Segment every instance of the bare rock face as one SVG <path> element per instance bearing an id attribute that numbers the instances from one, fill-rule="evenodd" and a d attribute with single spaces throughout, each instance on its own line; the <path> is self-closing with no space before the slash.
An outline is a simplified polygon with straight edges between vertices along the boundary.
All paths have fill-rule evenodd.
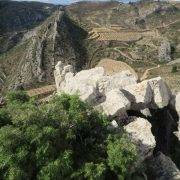
<path id="1" fill-rule="evenodd" d="M 66 74 L 70 72 L 73 73 L 73 67 L 71 65 L 65 66 L 63 64 L 60 60 L 55 67 L 54 75 L 57 89 L 60 85 L 65 79 Z"/>
<path id="2" fill-rule="evenodd" d="M 170 57 L 171 53 L 171 46 L 169 42 L 167 41 L 163 41 L 160 46 L 159 49 L 158 55 L 159 57 L 159 61 L 160 61 L 164 62 L 162 61 L 168 62 L 166 61 L 171 61 L 171 55 Z"/>
<path id="3" fill-rule="evenodd" d="M 180 172 L 179 170 L 170 158 L 161 153 L 160 153 L 155 157 L 151 158 L 148 162 L 149 169 L 151 170 L 151 174 L 152 172 L 156 177 L 157 180 L 179 180 L 180 178 Z"/>
<path id="4" fill-rule="evenodd" d="M 176 95 L 175 102 L 175 108 L 179 116 L 180 119 L 180 92 Z"/>
<path id="5" fill-rule="evenodd" d="M 98 97 L 97 84 L 98 80 L 103 77 L 104 73 L 104 69 L 100 67 L 93 68 L 95 69 L 81 71 L 75 75 L 72 72 L 72 67 L 68 66 L 66 66 L 62 69 L 61 67 L 56 69 L 55 74 L 56 83 L 58 92 L 65 92 L 69 94 L 79 94 L 80 98 L 84 101 L 86 101 L 92 104 L 95 102 L 97 95 Z"/>
<path id="6" fill-rule="evenodd" d="M 171 131 L 171 121 L 174 121 L 173 117 L 167 118 L 155 118 L 163 115 L 167 116 L 170 112 L 168 108 L 171 100 L 172 100 L 172 94 L 165 82 L 159 77 L 137 83 L 137 78 L 128 71 L 123 72 L 110 75 L 106 75 L 103 67 L 97 67 L 92 69 L 80 71 L 77 74 L 73 73 L 73 67 L 69 65 L 65 66 L 60 62 L 56 66 L 56 68 L 54 72 L 56 83 L 58 93 L 78 94 L 82 100 L 87 102 L 94 106 L 94 108 L 102 112 L 108 116 L 112 122 L 109 128 L 114 130 L 117 129 L 119 124 L 124 124 L 124 129 L 127 133 L 132 141 L 137 145 L 140 157 L 139 162 L 143 161 L 149 157 L 153 157 L 153 153 L 157 153 L 157 148 L 162 147 L 167 148 L 170 136 L 173 132 L 173 128 Z M 180 95 L 177 95 L 174 107 L 176 106 L 177 113 L 180 112 Z M 172 161 L 165 158 L 161 163 Z M 170 163 L 171 168 L 174 169 L 174 165 Z M 180 132 L 175 132 L 176 136 Z M 151 129 L 153 130 L 154 135 L 152 134 Z M 159 138 L 159 135 L 164 136 Z M 169 173 L 168 168 L 166 173 Z M 154 119 L 156 123 L 152 122 Z M 157 120 L 161 121 L 163 122 L 157 122 Z M 160 158 L 160 164 L 161 162 L 161 156 Z M 141 118 L 146 117 L 147 119 Z M 157 132 L 154 129 L 156 128 Z"/>
<path id="7" fill-rule="evenodd" d="M 115 89 L 110 91 L 106 94 L 106 98 L 105 102 L 100 105 L 102 108 L 104 113 L 108 115 L 109 116 L 116 116 L 118 115 L 122 117 L 126 117 L 127 116 L 126 111 L 127 110 L 129 109 L 131 104 L 130 102 L 119 89 Z"/>
<path id="8" fill-rule="evenodd" d="M 153 92 L 152 108 L 156 109 L 159 108 L 163 108 L 167 106 L 168 105 L 171 98 L 171 93 L 169 89 L 165 83 L 162 79 L 161 77 L 156 77 L 158 78 L 155 78 L 148 80 L 149 83 Z"/>
<path id="9" fill-rule="evenodd" d="M 131 72 L 127 70 L 128 71 L 122 71 L 124 72 L 117 73 L 111 76 L 103 76 L 98 82 L 98 88 L 100 93 L 104 94 L 108 92 L 113 89 L 117 89 L 115 88 L 121 89 L 126 86 L 130 85 L 137 84 L 137 79 Z"/>
<path id="10" fill-rule="evenodd" d="M 151 87 L 148 82 L 149 81 L 143 81 L 143 82 L 136 84 L 128 86 L 125 87 L 122 91 L 125 95 L 130 101 L 132 103 L 131 105 L 131 109 L 135 110 L 139 110 L 144 109 L 149 106 L 150 102 L 151 104 L 152 96 L 153 96 Z"/>
<path id="11" fill-rule="evenodd" d="M 96 67 L 92 69 L 86 70 L 81 71 L 74 75 L 73 71 L 73 67 L 71 65 L 63 66 L 62 62 L 58 62 L 58 63 L 54 72 L 55 79 L 58 92 L 63 92 L 71 94 L 79 94 L 81 99 L 95 105 L 102 103 L 102 107 L 106 110 L 107 115 L 115 115 L 119 109 L 125 106 L 125 110 L 136 110 L 140 111 L 146 108 L 151 108 L 155 109 L 162 108 L 166 107 L 168 105 L 171 98 L 171 93 L 164 81 L 159 77 L 141 82 L 142 83 L 137 83 L 137 78 L 129 71 L 122 71 L 124 72 L 114 74 L 110 76 L 106 75 L 103 67 Z M 116 105 L 112 110 L 110 105 L 111 101 Z M 129 109 L 129 104 L 132 106 Z M 128 103 L 126 102 L 128 98 Z M 101 101 L 97 100 L 101 99 Z"/>
<path id="12" fill-rule="evenodd" d="M 135 120 L 124 127 L 124 128 L 129 135 L 131 140 L 137 145 L 140 156 L 140 157 L 142 161 L 148 157 L 152 156 L 154 148 L 155 148 L 156 144 L 155 138 L 152 133 L 151 131 L 151 127 L 152 127 L 150 123 L 145 119 L 141 118 L 136 118 Z"/>
<path id="13" fill-rule="evenodd" d="M 177 131 L 174 133 L 178 138 L 180 142 L 180 92 L 176 95 L 175 100 L 175 109 L 179 117 L 178 126 L 178 131 Z"/>

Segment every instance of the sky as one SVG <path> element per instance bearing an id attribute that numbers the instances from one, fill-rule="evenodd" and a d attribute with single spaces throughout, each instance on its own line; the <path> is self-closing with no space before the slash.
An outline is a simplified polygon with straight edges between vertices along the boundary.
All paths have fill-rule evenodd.
<path id="1" fill-rule="evenodd" d="M 20 1 L 36 1 L 48 3 L 61 4 L 67 4 L 79 1 L 81 0 L 17 0 Z M 121 0 L 121 2 L 126 2 L 133 1 L 137 1 L 135 0 Z M 102 0 L 97 0 L 100 1 L 104 1 Z"/>

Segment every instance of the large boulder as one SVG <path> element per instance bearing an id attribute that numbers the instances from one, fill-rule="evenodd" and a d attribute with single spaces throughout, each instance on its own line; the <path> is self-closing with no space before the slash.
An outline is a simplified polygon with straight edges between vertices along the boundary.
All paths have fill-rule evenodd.
<path id="1" fill-rule="evenodd" d="M 121 72 L 114 74 L 110 76 L 103 76 L 100 80 L 99 78 L 98 84 L 98 88 L 100 93 L 104 94 L 112 90 L 112 89 L 116 89 L 117 88 L 121 89 L 126 86 L 130 85 L 137 84 L 137 78 L 129 71 L 124 71 L 122 72 Z"/>
<path id="2" fill-rule="evenodd" d="M 100 105 L 104 113 L 109 116 L 118 116 L 122 118 L 123 118 L 127 116 L 126 111 L 127 110 L 129 109 L 131 104 L 130 102 L 119 89 L 115 89 L 110 91 L 106 94 L 106 98 L 105 102 L 101 103 Z"/>
<path id="3" fill-rule="evenodd" d="M 83 70 L 77 73 L 74 77 L 76 81 L 90 85 L 97 86 L 97 84 L 98 80 L 102 78 L 105 74 L 104 68 L 102 67 L 97 67 L 87 70 Z"/>
<path id="4" fill-rule="evenodd" d="M 104 76 L 104 69 L 101 67 L 97 67 L 89 70 L 85 70 L 81 71 L 75 75 L 74 74 L 72 71 L 72 67 L 70 66 L 65 66 L 63 69 L 58 66 L 57 67 L 58 70 L 55 71 L 56 86 L 57 86 L 58 93 L 60 93 L 64 92 L 72 95 L 73 94 L 78 94 L 83 101 L 87 101 L 89 103 L 93 104 L 95 103 L 99 93 L 97 89 L 97 84 L 98 80 Z"/>
<path id="5" fill-rule="evenodd" d="M 160 153 L 154 157 L 149 158 L 147 162 L 148 168 L 149 171 L 155 176 L 157 180 L 180 180 L 180 173 L 179 169 L 178 169 L 173 161 L 169 157 L 164 155 L 165 154 Z"/>
<path id="6" fill-rule="evenodd" d="M 151 103 L 153 93 L 152 95 L 152 92 L 151 87 L 148 82 L 149 81 L 143 81 L 143 82 L 136 84 L 124 87 L 122 90 L 122 91 L 127 98 L 128 98 L 131 103 L 131 109 L 135 110 L 139 110 L 144 109 L 149 106 L 150 102 Z"/>
<path id="7" fill-rule="evenodd" d="M 153 153 L 153 151 L 156 145 L 155 137 L 153 135 L 151 131 L 151 125 L 148 121 L 148 120 L 141 118 L 136 118 L 134 121 L 123 127 L 128 134 L 130 138 L 137 146 L 139 152 L 140 160 L 141 161 L 142 161 L 148 157 L 150 157 Z"/>
<path id="8" fill-rule="evenodd" d="M 178 93 L 177 94 L 175 98 L 175 107 L 177 114 L 178 112 L 179 119 L 180 117 L 180 92 Z"/>
<path id="9" fill-rule="evenodd" d="M 163 81 L 161 77 L 156 77 L 158 78 L 155 78 L 148 80 L 149 83 L 153 92 L 153 97 L 152 101 L 151 108 L 155 109 L 159 108 L 163 108 L 167 106 L 169 104 L 171 97 L 171 93 L 168 87 L 164 81 Z"/>
<path id="10" fill-rule="evenodd" d="M 55 79 L 55 83 L 56 83 L 57 90 L 61 89 L 60 88 L 61 83 L 64 81 L 66 74 L 70 72 L 73 73 L 73 66 L 71 65 L 64 66 L 62 62 L 60 60 L 55 67 L 54 75 Z"/>
<path id="11" fill-rule="evenodd" d="M 178 126 L 178 131 L 177 131 L 174 133 L 178 138 L 180 142 L 180 91 L 175 97 L 175 109 L 179 117 Z"/>

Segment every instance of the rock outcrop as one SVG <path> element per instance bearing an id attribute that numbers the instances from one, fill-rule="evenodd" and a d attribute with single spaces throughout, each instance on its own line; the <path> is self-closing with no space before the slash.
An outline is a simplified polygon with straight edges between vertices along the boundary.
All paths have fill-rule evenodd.
<path id="1" fill-rule="evenodd" d="M 179 117 L 178 126 L 178 131 L 175 132 L 175 134 L 178 138 L 180 142 L 180 91 L 175 97 L 175 109 Z"/>
<path id="2" fill-rule="evenodd" d="M 137 78 L 133 74 L 128 71 L 124 71 L 114 74 L 110 76 L 106 75 L 103 67 L 96 67 L 92 69 L 86 70 L 81 71 L 76 74 L 73 73 L 73 67 L 69 65 L 64 67 L 61 61 L 56 66 L 55 74 L 55 79 L 58 92 L 65 92 L 71 94 L 77 93 L 80 95 L 81 99 L 92 103 L 97 104 L 95 105 L 102 103 L 102 106 L 105 106 L 106 102 L 108 104 L 113 100 L 122 98 L 122 105 L 126 97 L 129 102 L 127 107 L 125 104 L 125 110 L 142 110 L 146 108 L 151 108 L 155 109 L 162 108 L 166 107 L 168 105 L 171 98 L 171 93 L 165 82 L 159 77 L 153 79 L 142 81 L 144 82 L 137 83 Z M 122 107 L 118 101 L 120 110 Z M 109 115 L 116 114 L 112 113 L 106 113 Z M 116 98 L 113 98 L 114 95 Z"/>
<path id="3" fill-rule="evenodd" d="M 83 70 L 75 74 L 73 71 L 73 67 L 69 65 L 64 66 L 62 62 L 59 62 L 56 66 L 54 73 L 57 87 L 57 93 L 60 94 L 64 92 L 70 94 L 78 94 L 83 101 L 86 101 L 92 105 L 96 109 L 107 115 L 112 122 L 110 128 L 115 130 L 119 125 L 123 126 L 130 138 L 136 145 L 139 152 L 141 162 L 159 152 L 168 152 L 170 139 L 173 133 L 172 123 L 175 127 L 173 117 L 169 109 L 168 109 L 173 96 L 165 82 L 159 77 L 143 81 L 138 83 L 136 77 L 129 71 L 123 71 L 111 75 L 107 75 L 103 67 L 97 67 L 87 70 Z M 179 113 L 179 95 L 176 98 L 176 109 Z M 161 137 L 156 137 L 160 135 Z"/>
<path id="4" fill-rule="evenodd" d="M 130 107 L 131 103 L 124 95 L 119 89 L 115 89 L 110 91 L 106 94 L 106 98 L 105 102 L 104 102 L 100 105 L 102 108 L 103 112 L 109 116 L 114 116 L 127 117 L 126 109 L 127 111 Z"/>
<path id="5" fill-rule="evenodd" d="M 172 61 L 171 60 L 171 46 L 169 42 L 165 40 L 161 43 L 161 44 L 158 51 L 159 61 L 164 62 Z"/>
<path id="6" fill-rule="evenodd" d="M 133 142 L 137 145 L 139 153 L 140 158 L 141 160 L 139 161 L 142 161 L 148 157 L 152 156 L 154 148 L 155 148 L 156 144 L 156 142 L 154 137 L 152 134 L 151 130 L 152 126 L 151 125 L 146 119 L 140 118 L 135 118 L 134 121 L 125 126 L 124 128 L 129 135 Z"/>
<path id="7" fill-rule="evenodd" d="M 148 163 L 148 167 L 151 172 L 156 178 L 158 180 L 179 180 L 180 178 L 180 172 L 176 165 L 174 163 L 169 157 L 164 155 L 165 154 L 159 153 L 157 156 L 149 158 Z"/>

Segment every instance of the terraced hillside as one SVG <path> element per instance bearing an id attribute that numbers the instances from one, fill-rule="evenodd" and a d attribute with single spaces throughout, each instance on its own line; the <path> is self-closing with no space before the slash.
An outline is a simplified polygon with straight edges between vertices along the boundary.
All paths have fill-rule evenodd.
<path id="1" fill-rule="evenodd" d="M 33 6 L 33 12 L 39 12 L 26 16 L 19 17 L 28 3 L 15 3 L 20 4 L 21 11 L 17 8 L 18 13 L 14 12 L 21 21 L 13 26 L 13 32 L 4 33 L 0 37 L 0 83 L 1 89 L 12 88 L 21 85 L 28 88 L 50 84 L 54 84 L 53 72 L 55 64 L 60 60 L 66 64 L 68 63 L 73 64 L 77 71 L 81 69 L 93 67 L 97 65 L 100 60 L 106 58 L 113 59 L 127 63 L 137 72 L 139 78 L 144 77 L 161 75 L 169 78 L 168 82 L 172 88 L 179 89 L 176 82 L 180 77 L 179 70 L 180 64 L 178 60 L 180 57 L 180 20 L 180 7 L 179 3 L 156 2 L 148 0 L 135 3 L 124 4 L 115 1 L 107 2 L 81 2 L 72 4 L 62 8 L 47 4 L 31 3 L 34 5 L 27 11 L 28 15 Z M 8 18 L 7 23 L 3 23 L 2 29 L 8 29 L 11 22 Z M 9 14 L 4 13 L 1 7 L 0 12 L 7 16 Z M 169 65 L 169 61 L 174 61 L 175 63 Z M 176 68 L 176 72 L 172 71 Z M 165 76 L 163 72 L 167 72 Z"/>
<path id="2" fill-rule="evenodd" d="M 157 2 L 148 0 L 146 1 L 141 1 L 137 3 L 132 3 L 126 4 L 115 2 L 98 3 L 84 2 L 73 4 L 67 7 L 68 13 L 77 21 L 84 25 L 84 26 L 89 32 L 89 39 L 94 42 L 94 47 L 91 60 L 91 67 L 95 66 L 100 59 L 106 58 L 115 59 L 119 61 L 123 61 L 129 64 L 136 70 L 140 77 L 144 74 L 147 69 L 152 69 L 159 64 L 158 69 L 160 71 L 153 71 L 149 70 L 149 74 L 152 76 L 163 75 L 164 68 L 168 70 L 168 75 L 171 79 L 168 83 L 175 82 L 180 77 L 178 72 L 172 73 L 173 66 L 177 66 L 177 70 L 180 65 L 179 63 L 167 66 L 166 63 L 178 59 L 180 56 L 179 51 L 180 53 L 180 33 L 180 7 L 179 3 Z M 172 85 L 175 89 L 180 87 Z"/>

